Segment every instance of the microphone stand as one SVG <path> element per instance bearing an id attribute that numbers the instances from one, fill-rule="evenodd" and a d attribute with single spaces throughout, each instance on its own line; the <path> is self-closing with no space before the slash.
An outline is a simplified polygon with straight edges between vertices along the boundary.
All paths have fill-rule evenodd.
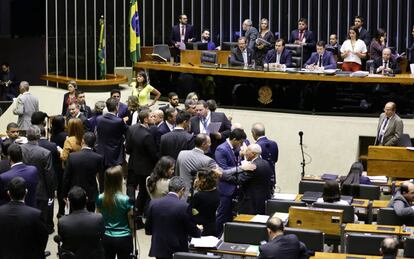
<path id="1" fill-rule="evenodd" d="M 303 179 L 305 175 L 305 158 L 304 153 L 302 140 L 302 136 L 300 136 L 300 141 L 301 139 L 300 144 L 301 150 L 302 160 L 301 164 L 302 170 L 301 175 L 301 179 Z"/>

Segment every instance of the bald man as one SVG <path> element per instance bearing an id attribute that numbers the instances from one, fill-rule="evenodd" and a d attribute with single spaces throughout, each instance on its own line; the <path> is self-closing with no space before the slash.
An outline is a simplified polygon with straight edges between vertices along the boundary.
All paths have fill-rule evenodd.
<path id="1" fill-rule="evenodd" d="M 383 257 L 383 259 L 395 259 L 397 255 L 398 251 L 399 241 L 394 238 L 385 238 L 381 243 L 380 252 Z"/>
<path id="2" fill-rule="evenodd" d="M 414 201 L 414 184 L 408 181 L 405 182 L 404 182 L 400 185 L 400 189 L 396 192 L 393 198 L 388 205 L 388 207 L 393 208 L 397 216 L 401 217 L 405 219 L 413 221 L 414 215 L 414 210 L 412 206 L 412 202 Z"/>
<path id="3" fill-rule="evenodd" d="M 20 135 L 25 135 L 25 131 L 31 126 L 31 117 L 33 113 L 39 111 L 39 103 L 38 98 L 33 95 L 29 92 L 29 83 L 26 81 L 22 81 L 19 86 L 20 94 L 15 102 L 17 104 L 13 110 L 13 115 L 18 115 L 18 119 L 17 123 L 19 127 L 20 131 Z"/>
<path id="4" fill-rule="evenodd" d="M 271 177 L 273 172 L 268 163 L 260 157 L 262 150 L 259 144 L 252 144 L 247 147 L 245 154 L 245 158 L 247 161 L 256 165 L 256 169 L 251 173 L 244 172 L 239 175 L 238 182 L 240 190 L 239 195 L 239 213 L 244 214 L 265 214 L 265 201 L 271 198 Z"/>
<path id="5" fill-rule="evenodd" d="M 387 102 L 384 108 L 384 112 L 380 115 L 379 122 L 377 128 L 377 136 L 375 141 L 375 145 L 386 146 L 398 146 L 399 140 L 403 132 L 403 122 L 401 118 L 396 114 L 396 104 L 392 102 Z"/>
<path id="6" fill-rule="evenodd" d="M 401 73 L 401 69 L 399 68 L 398 63 L 394 60 L 392 58 L 391 48 L 384 48 L 382 52 L 382 57 L 375 60 L 374 61 L 375 72 L 378 74 L 397 74 Z"/>

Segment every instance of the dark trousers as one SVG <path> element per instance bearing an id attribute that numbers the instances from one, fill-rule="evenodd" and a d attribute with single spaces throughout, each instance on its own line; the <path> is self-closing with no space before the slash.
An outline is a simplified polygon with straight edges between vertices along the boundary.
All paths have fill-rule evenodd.
<path id="1" fill-rule="evenodd" d="M 135 199 L 135 191 L 138 185 L 138 194 L 135 203 L 137 211 L 138 214 L 141 215 L 145 212 L 145 208 L 150 199 L 148 193 L 146 189 L 146 181 L 147 175 L 137 175 L 130 171 L 129 170 L 127 181 L 127 194 L 131 199 Z"/>
<path id="2" fill-rule="evenodd" d="M 54 228 L 53 217 L 53 203 L 49 206 L 47 200 L 41 200 L 37 199 L 36 202 L 36 207 L 41 211 L 41 215 L 40 215 L 42 219 L 45 223 L 48 231 L 50 233 L 52 233 Z"/>
<path id="3" fill-rule="evenodd" d="M 218 208 L 217 211 L 216 223 L 217 227 L 217 236 L 219 237 L 222 235 L 223 231 L 223 227 L 224 223 L 229 222 L 231 222 L 233 218 L 232 213 L 232 198 L 233 197 L 229 196 L 220 195 L 220 203 Z"/>
<path id="4" fill-rule="evenodd" d="M 133 240 L 131 234 L 130 236 L 120 237 L 110 237 L 106 235 L 104 235 L 103 241 L 103 245 L 105 253 L 105 258 L 108 259 L 115 259 L 115 255 L 119 259 L 129 259 L 130 255 L 133 251 Z"/>

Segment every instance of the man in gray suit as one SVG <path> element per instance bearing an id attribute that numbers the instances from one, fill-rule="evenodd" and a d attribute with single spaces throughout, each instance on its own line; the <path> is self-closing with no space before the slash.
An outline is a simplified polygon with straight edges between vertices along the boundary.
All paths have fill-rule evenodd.
<path id="1" fill-rule="evenodd" d="M 53 208 L 54 189 L 54 175 L 52 159 L 52 155 L 50 151 L 44 148 L 39 146 L 38 142 L 41 135 L 40 127 L 33 125 L 27 129 L 27 135 L 28 143 L 21 145 L 23 157 L 23 163 L 27 165 L 32 165 L 37 168 L 39 181 L 36 188 L 36 206 L 41 212 L 41 216 L 46 223 L 49 233 L 53 233 L 53 213 L 48 213 L 48 209 Z"/>
<path id="2" fill-rule="evenodd" d="M 21 81 L 19 88 L 20 94 L 17 98 L 16 102 L 16 106 L 13 111 L 13 114 L 18 115 L 18 125 L 20 130 L 20 134 L 24 133 L 28 129 L 31 124 L 31 117 L 33 113 L 39 111 L 39 103 L 38 98 L 29 93 L 29 83 L 26 81 Z"/>
<path id="3" fill-rule="evenodd" d="M 245 30 L 245 35 L 244 35 L 247 40 L 247 48 L 253 50 L 255 45 L 255 42 L 258 36 L 258 32 L 256 28 L 252 26 L 252 20 L 248 19 L 247 19 L 243 22 L 242 27 L 244 32 Z"/>
<path id="4" fill-rule="evenodd" d="M 403 122 L 401 118 L 396 114 L 396 104 L 392 102 L 387 102 L 384 108 L 384 113 L 380 114 L 379 122 L 377 128 L 377 136 L 375 141 L 375 145 L 388 146 L 397 146 L 399 142 L 400 137 L 403 132 Z"/>

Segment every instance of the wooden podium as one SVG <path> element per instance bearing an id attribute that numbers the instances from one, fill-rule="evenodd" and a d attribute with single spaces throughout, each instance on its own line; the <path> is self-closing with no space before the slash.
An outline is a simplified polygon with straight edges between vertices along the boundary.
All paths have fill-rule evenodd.
<path id="1" fill-rule="evenodd" d="M 369 146 L 368 151 L 367 174 L 370 176 L 375 176 L 379 175 L 384 176 L 399 178 L 414 178 L 414 151 L 409 150 L 405 147 L 398 147 L 376 146 Z"/>

